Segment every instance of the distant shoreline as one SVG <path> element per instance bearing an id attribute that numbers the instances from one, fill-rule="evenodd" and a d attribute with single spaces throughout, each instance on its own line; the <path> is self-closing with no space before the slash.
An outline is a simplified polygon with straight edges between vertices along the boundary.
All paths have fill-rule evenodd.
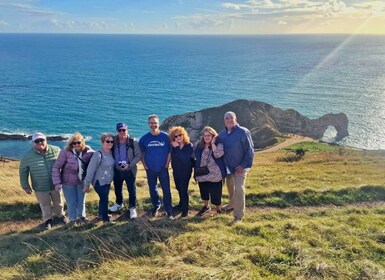
<path id="1" fill-rule="evenodd" d="M 261 150 L 254 150 L 254 154 L 255 153 L 274 152 L 282 149 L 288 146 L 290 146 L 297 143 L 306 142 L 313 142 L 318 141 L 312 138 L 293 134 L 292 133 L 289 137 L 282 142 L 272 146 L 265 148 Z M 16 159 L 11 157 L 1 156 L 0 154 L 0 162 L 14 161 L 18 161 L 21 159 Z M 20 139 L 15 139 L 18 140 Z"/>
<path id="2" fill-rule="evenodd" d="M 14 134 L 0 133 L 0 141 L 3 140 L 30 140 L 32 139 L 32 135 L 20 134 Z M 56 141 L 63 141 L 68 139 L 68 137 L 60 135 L 47 135 L 47 139 L 49 140 Z"/>
<path id="3" fill-rule="evenodd" d="M 298 135 L 296 134 L 288 134 L 286 139 L 284 141 L 274 145 L 259 150 L 257 149 L 254 150 L 254 153 L 260 153 L 273 152 L 278 151 L 294 144 L 305 142 L 315 142 L 319 141 L 323 142 L 320 140 L 314 139 L 310 137 Z M 18 159 L 10 157 L 0 155 L 0 162 L 17 161 L 21 160 L 19 159 Z M 54 141 L 62 141 L 55 138 L 58 137 L 63 137 L 61 136 L 47 136 L 48 139 Z M 31 139 L 5 139 L 8 140 L 13 140 L 18 141 L 29 140 Z M 356 149 L 360 149 L 362 148 L 358 148 L 349 146 L 345 146 L 343 147 L 348 147 Z M 5 140 L 0 137 L 0 141 Z M 332 144 L 334 143 L 330 143 L 324 142 L 328 144 Z M 361 149 L 364 150 L 368 150 L 366 149 Z M 1 132 L 0 135 L 2 135 Z M 65 140 L 67 139 L 62 139 Z"/>
<path id="4" fill-rule="evenodd" d="M 15 161 L 20 161 L 17 159 L 11 158 L 3 156 L 0 156 L 0 162 L 4 162 Z"/>

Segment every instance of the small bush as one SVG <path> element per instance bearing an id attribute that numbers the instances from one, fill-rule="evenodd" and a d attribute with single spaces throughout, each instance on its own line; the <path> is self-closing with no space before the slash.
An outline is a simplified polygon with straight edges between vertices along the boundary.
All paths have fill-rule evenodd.
<path id="1" fill-rule="evenodd" d="M 298 148 L 293 151 L 294 153 L 295 154 L 291 154 L 281 157 L 280 157 L 276 160 L 279 162 L 297 162 L 303 159 L 307 150 L 301 147 L 299 148 Z"/>

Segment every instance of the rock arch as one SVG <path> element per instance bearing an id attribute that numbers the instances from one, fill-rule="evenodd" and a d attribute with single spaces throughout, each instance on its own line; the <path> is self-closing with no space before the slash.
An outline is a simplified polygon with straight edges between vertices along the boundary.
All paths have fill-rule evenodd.
<path id="1" fill-rule="evenodd" d="M 236 100 L 221 106 L 204 109 L 197 112 L 191 112 L 180 115 L 171 116 L 162 123 L 161 129 L 166 130 L 175 125 L 180 125 L 186 128 L 192 141 L 197 140 L 204 125 L 210 125 L 219 132 L 224 126 L 223 117 L 225 112 L 232 111 L 236 113 L 238 121 L 241 125 L 246 127 L 250 130 L 253 140 L 256 149 L 261 149 L 274 144 L 277 142 L 277 137 L 287 133 L 292 133 L 318 139 L 322 137 L 328 126 L 334 126 L 337 131 L 337 141 L 349 135 L 348 130 L 348 119 L 345 113 L 340 113 L 336 114 L 330 113 L 325 115 L 317 119 L 311 119 L 304 116 L 292 109 L 284 110 L 263 102 L 247 100 Z"/>

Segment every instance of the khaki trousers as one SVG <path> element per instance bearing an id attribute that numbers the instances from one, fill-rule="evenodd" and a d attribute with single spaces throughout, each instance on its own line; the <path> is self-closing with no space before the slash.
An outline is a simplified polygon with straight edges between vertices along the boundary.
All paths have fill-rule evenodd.
<path id="1" fill-rule="evenodd" d="M 247 173 L 247 172 L 242 173 L 244 174 L 228 174 L 226 177 L 226 185 L 228 190 L 229 198 L 229 202 L 227 208 L 233 208 L 234 210 L 234 217 L 237 218 L 242 219 L 245 214 L 245 184 Z"/>
<path id="2" fill-rule="evenodd" d="M 39 202 L 42 213 L 42 218 L 43 222 L 48 221 L 46 220 L 52 219 L 53 215 L 60 217 L 64 216 L 63 206 L 63 202 L 62 198 L 61 193 L 54 190 L 51 191 L 41 192 L 39 192 L 35 191 L 35 195 L 37 199 L 38 203 Z M 52 200 L 52 205 L 51 203 Z"/>

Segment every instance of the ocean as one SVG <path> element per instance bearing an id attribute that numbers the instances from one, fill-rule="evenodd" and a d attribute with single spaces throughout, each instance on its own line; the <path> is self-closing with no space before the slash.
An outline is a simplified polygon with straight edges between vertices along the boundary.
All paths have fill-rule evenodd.
<path id="1" fill-rule="evenodd" d="M 385 149 L 385 36 L 341 35 L 204 36 L 138 35 L 22 34 L 0 34 L 0 133 L 31 134 L 35 131 L 41 131 L 49 135 L 70 135 L 77 130 L 87 137 L 88 143 L 95 148 L 100 148 L 99 137 L 102 132 L 115 132 L 115 123 L 122 121 L 128 123 L 130 134 L 138 138 L 148 131 L 147 116 L 154 113 L 158 114 L 162 120 L 169 116 L 221 105 L 237 99 L 246 99 L 262 101 L 284 109 L 291 108 L 310 118 L 317 118 L 327 113 L 345 112 L 349 119 L 349 135 L 341 144 L 366 149 Z M 30 148 L 30 141 L 0 141 L 0 156 L 19 158 Z M 65 142 L 50 142 L 63 147 Z M 333 134 L 332 128 L 328 133 Z"/>

